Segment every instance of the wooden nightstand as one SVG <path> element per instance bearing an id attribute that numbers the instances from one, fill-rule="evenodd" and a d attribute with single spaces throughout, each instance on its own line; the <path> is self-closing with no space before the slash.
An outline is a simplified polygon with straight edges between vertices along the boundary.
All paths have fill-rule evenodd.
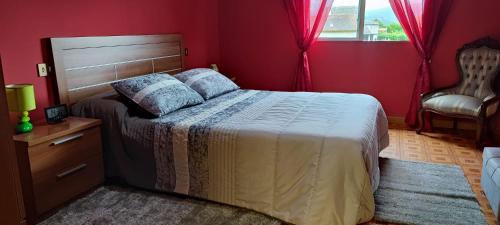
<path id="1" fill-rule="evenodd" d="M 44 214 L 54 209 L 97 186 L 104 181 L 104 174 L 103 170 L 101 132 L 100 128 L 101 120 L 71 117 L 61 124 L 35 126 L 31 133 L 14 136 L 23 191 L 28 219 L 28 223 L 33 224 Z"/>

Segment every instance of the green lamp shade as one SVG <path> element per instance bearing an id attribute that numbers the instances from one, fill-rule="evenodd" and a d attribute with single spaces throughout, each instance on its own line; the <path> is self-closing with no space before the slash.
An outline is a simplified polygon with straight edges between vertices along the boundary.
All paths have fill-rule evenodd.
<path id="1" fill-rule="evenodd" d="M 6 92 L 8 103 L 9 111 L 14 112 L 18 112 L 22 113 L 21 118 L 20 116 L 20 121 L 16 127 L 16 133 L 27 133 L 32 131 L 33 126 L 30 122 L 28 111 L 36 109 L 35 97 L 34 93 L 34 89 L 33 85 L 29 84 L 16 84 L 12 85 L 6 85 Z"/>
<path id="2" fill-rule="evenodd" d="M 9 111 L 14 112 L 21 112 L 30 111 L 36 109 L 34 89 L 33 85 L 29 84 L 15 84 L 6 86 L 6 91 L 8 102 Z"/>

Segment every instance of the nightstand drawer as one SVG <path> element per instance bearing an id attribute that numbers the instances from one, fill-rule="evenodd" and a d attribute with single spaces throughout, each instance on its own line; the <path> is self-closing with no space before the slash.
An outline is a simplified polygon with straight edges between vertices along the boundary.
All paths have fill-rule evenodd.
<path id="1" fill-rule="evenodd" d="M 36 200 L 35 203 L 38 215 L 39 215 L 84 192 L 90 188 L 97 185 L 103 181 L 102 148 L 101 144 L 100 127 L 93 128 L 77 132 L 36 145 L 29 148 L 29 157 L 31 168 L 34 195 Z"/>
<path id="2" fill-rule="evenodd" d="M 36 201 L 35 203 L 37 214 L 42 214 L 83 193 L 103 182 L 103 170 L 102 159 L 100 155 L 96 155 L 89 158 L 74 159 L 66 164 L 73 165 L 59 170 L 50 170 L 51 174 L 43 179 L 34 180 L 33 190 Z"/>
<path id="3" fill-rule="evenodd" d="M 101 155 L 102 151 L 100 131 L 99 127 L 89 129 L 74 133 L 44 142 L 44 143 L 30 147 L 28 151 L 30 161 L 32 176 L 35 184 L 39 180 L 48 178 L 53 175 L 53 171 L 59 171 L 67 167 L 73 165 L 68 165 L 68 162 L 77 159 L 88 158 L 97 155 Z"/>

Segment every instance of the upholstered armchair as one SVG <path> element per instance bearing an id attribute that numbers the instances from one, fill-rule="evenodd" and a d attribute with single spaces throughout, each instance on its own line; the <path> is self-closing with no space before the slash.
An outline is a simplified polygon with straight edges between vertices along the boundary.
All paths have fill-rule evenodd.
<path id="1" fill-rule="evenodd" d="M 435 90 L 421 95 L 421 107 L 419 111 L 419 126 L 416 133 L 421 132 L 425 122 L 423 116 L 425 112 L 430 112 L 454 118 L 454 129 L 457 129 L 457 118 L 476 120 L 476 145 L 480 145 L 482 141 L 484 131 L 487 131 L 487 122 L 489 118 L 495 114 L 499 106 L 500 100 L 500 96 L 497 92 L 499 88 L 497 83 L 500 71 L 500 42 L 489 38 L 484 38 L 468 44 L 458 50 L 456 57 L 456 61 L 459 73 L 461 77 L 459 82 L 452 86 Z"/>

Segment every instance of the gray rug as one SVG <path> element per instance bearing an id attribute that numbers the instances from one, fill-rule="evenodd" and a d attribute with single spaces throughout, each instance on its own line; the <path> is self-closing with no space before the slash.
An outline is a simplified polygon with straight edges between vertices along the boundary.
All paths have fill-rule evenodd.
<path id="1" fill-rule="evenodd" d="M 388 159 L 381 159 L 381 179 L 379 188 L 375 194 L 376 208 L 375 220 L 398 224 L 433 225 L 437 224 L 444 225 L 481 225 L 486 224 L 475 197 L 460 167 L 454 166 L 411 162 Z M 114 186 L 106 186 L 98 189 L 91 194 L 69 205 L 40 224 L 45 225 L 158 225 L 280 225 L 280 221 L 252 211 L 205 201 Z"/>
<path id="2" fill-rule="evenodd" d="M 75 202 L 64 208 L 51 217 L 39 224 L 42 225 L 157 225 L 248 225 L 281 225 L 280 221 L 252 211 L 234 207 L 203 201 L 163 194 L 154 193 L 113 186 L 104 186 L 87 196 Z"/>
<path id="3" fill-rule="evenodd" d="M 381 221 L 399 224 L 424 225 L 469 225 L 473 224 L 478 225 L 486 224 L 484 217 L 477 202 L 475 195 L 472 191 L 460 167 L 459 166 L 411 162 L 387 159 L 381 159 L 380 164 L 381 174 L 381 178 L 379 187 L 375 194 L 376 208 L 375 217 L 377 221 Z"/>

